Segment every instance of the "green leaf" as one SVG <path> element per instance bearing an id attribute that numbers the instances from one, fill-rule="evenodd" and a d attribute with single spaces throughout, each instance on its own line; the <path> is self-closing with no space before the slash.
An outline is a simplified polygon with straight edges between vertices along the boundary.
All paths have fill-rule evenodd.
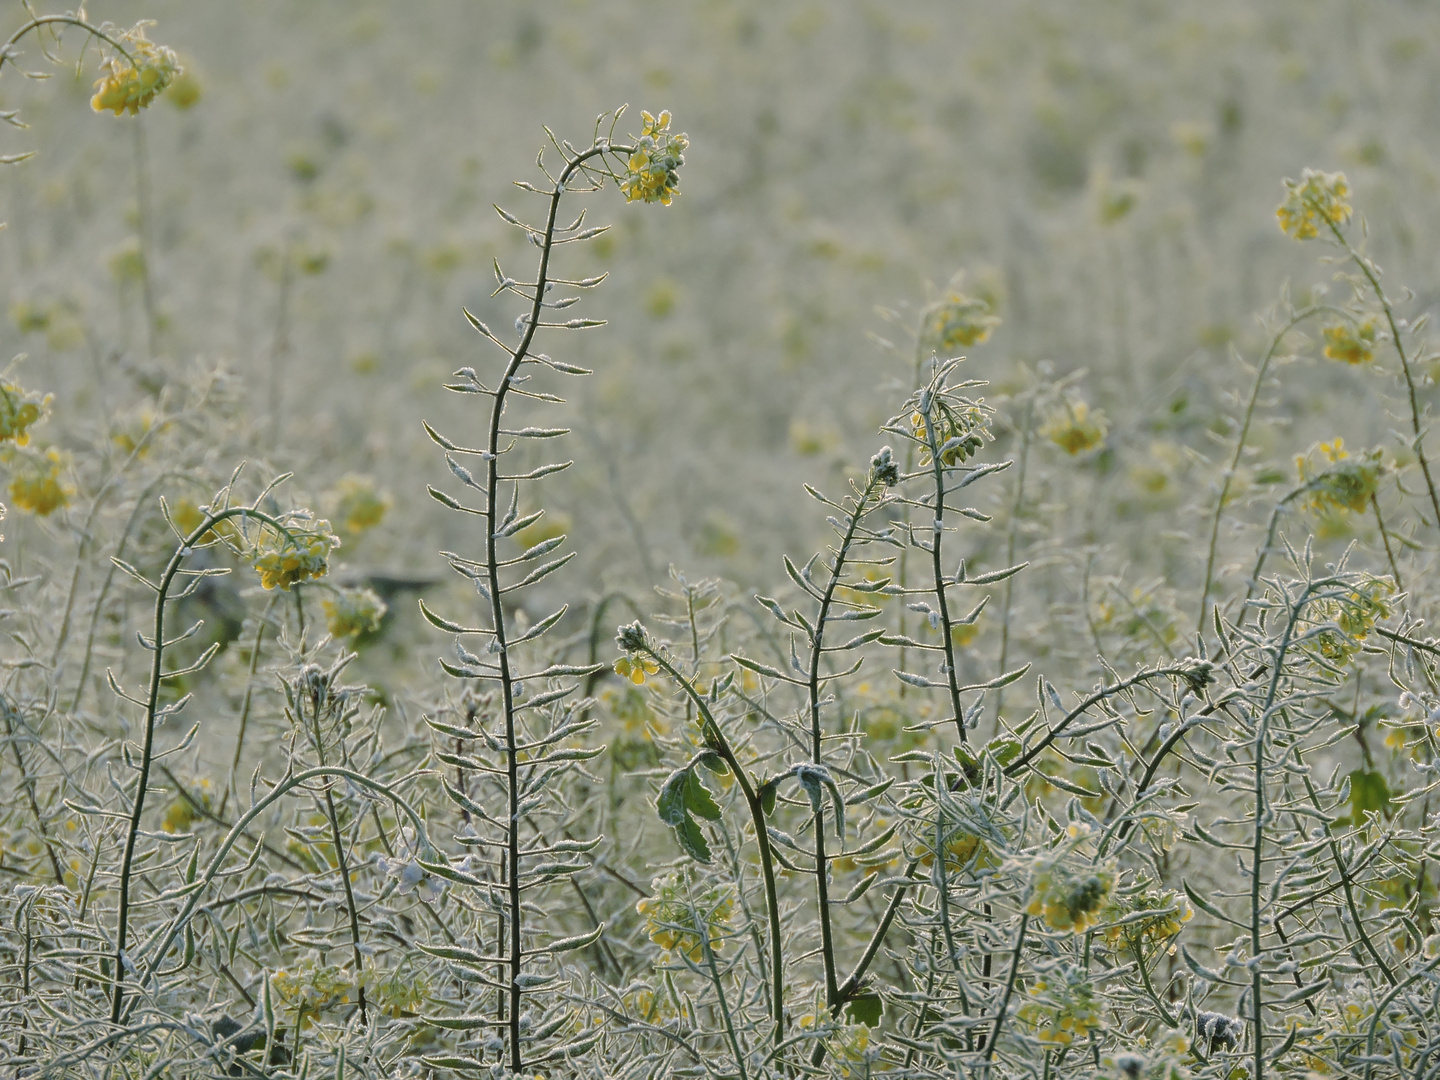
<path id="1" fill-rule="evenodd" d="M 700 862 L 708 864 L 711 860 L 711 855 L 708 843 L 700 827 L 687 816 L 676 829 L 677 836 L 682 846 L 690 856 Z"/>
<path id="2" fill-rule="evenodd" d="M 863 1024 L 869 1027 L 875 1027 L 879 1025 L 883 1010 L 883 1003 L 878 994 L 871 993 L 852 998 L 846 1005 L 846 1012 L 852 1022 Z"/>
<path id="3" fill-rule="evenodd" d="M 1002 766 L 1008 765 L 1020 755 L 1022 747 L 1019 741 L 1011 738 L 997 737 L 986 744 L 986 748 L 997 763 Z"/>
<path id="4" fill-rule="evenodd" d="M 768 817 L 773 815 L 775 810 L 778 790 L 778 780 L 771 780 L 763 785 L 758 792 L 763 813 Z"/>
<path id="5" fill-rule="evenodd" d="M 721 810 L 700 778 L 699 774 L 692 769 L 688 772 L 689 782 L 685 790 L 685 808 L 699 817 L 711 821 L 720 820 Z"/>
<path id="6" fill-rule="evenodd" d="M 1380 772 L 1358 769 L 1349 773 L 1351 816 L 1352 822 L 1357 823 L 1363 822 L 1366 813 L 1374 813 L 1388 816 L 1391 812 L 1391 793 L 1385 778 Z"/>
<path id="7" fill-rule="evenodd" d="M 657 812 L 663 822 L 673 827 L 679 828 L 685 819 L 686 791 L 691 773 L 688 767 L 677 770 L 667 778 L 657 798 Z"/>

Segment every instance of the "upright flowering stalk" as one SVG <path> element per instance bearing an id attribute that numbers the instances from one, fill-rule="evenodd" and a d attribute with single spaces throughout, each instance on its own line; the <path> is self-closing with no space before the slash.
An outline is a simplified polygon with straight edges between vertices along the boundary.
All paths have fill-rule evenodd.
<path id="1" fill-rule="evenodd" d="M 929 382 L 913 395 L 905 410 L 885 427 L 908 441 L 918 450 L 918 470 L 901 478 L 902 483 L 928 481 L 929 492 L 918 497 L 903 496 L 901 501 L 911 508 L 917 520 L 906 522 L 906 543 L 929 557 L 932 578 L 928 587 L 912 588 L 896 585 L 887 591 L 907 597 L 907 607 L 922 614 L 941 637 L 940 645 L 907 638 L 882 638 L 886 643 L 917 650 L 922 655 L 940 653 L 938 672 L 894 671 L 902 683 L 924 689 L 944 689 L 960 743 L 968 742 L 967 722 L 962 693 L 1001 687 L 1023 676 L 1029 665 L 984 683 L 961 686 L 956 667 L 956 628 L 974 624 L 986 604 L 985 598 L 962 617 L 953 606 L 952 589 L 962 585 L 987 585 L 1005 580 L 1024 568 L 1021 564 L 975 576 L 968 575 L 962 560 L 953 574 L 945 572 L 943 542 L 956 517 L 986 521 L 990 518 L 974 508 L 953 505 L 951 499 L 970 484 L 1009 466 L 1009 462 L 967 466 L 989 438 L 989 412 L 984 404 L 963 394 L 979 382 L 950 383 L 960 359 L 938 364 Z"/>
<path id="2" fill-rule="evenodd" d="M 644 115 L 644 132 L 633 145 L 611 141 L 621 110 L 597 122 L 591 145 L 583 150 L 550 136 L 561 167 L 553 174 L 540 159 L 545 184 L 517 184 L 543 200 L 543 220 L 536 225 L 497 207 L 499 214 L 540 250 L 538 265 L 531 280 L 509 278 L 496 262 L 497 294 L 518 296 L 526 306 L 514 323 L 519 340 L 509 343 L 466 310 L 471 327 L 504 353 L 503 370 L 492 384 L 471 368 L 458 370 L 448 390 L 490 398 L 487 435 L 481 447 L 460 446 L 426 425 L 455 478 L 479 500 L 474 506 L 431 488 L 435 499 L 482 522 L 485 540 L 478 558 L 445 552 L 453 569 L 473 583 L 486 610 L 478 625 L 466 627 L 421 607 L 432 625 L 456 635 L 457 662 L 441 661 L 452 677 L 497 687 L 500 699 L 492 707 L 469 711 L 466 726 L 442 725 L 438 729 L 472 752 L 441 753 L 440 759 L 458 770 L 458 785 L 446 784 L 449 794 L 486 834 L 486 849 L 500 853 L 498 859 L 472 867 L 456 880 L 484 889 L 500 902 L 500 925 L 492 950 L 466 950 L 472 961 L 495 965 L 501 987 L 495 1014 L 435 1019 L 443 1028 L 500 1027 L 504 1034 L 503 1063 L 516 1073 L 555 1057 L 578 1053 L 598 1032 L 562 1045 L 564 1024 L 522 1025 L 522 998 L 547 977 L 524 972 L 523 966 L 554 961 L 553 954 L 589 942 L 542 942 L 525 929 L 522 896 L 532 902 L 538 888 L 565 880 L 588 865 L 575 847 L 522 836 L 522 825 L 541 805 L 564 805 L 556 778 L 570 764 L 600 752 L 558 746 L 592 726 L 573 680 L 597 671 L 596 665 L 527 665 L 526 643 L 539 639 L 565 616 L 564 605 L 523 630 L 513 625 L 515 595 L 565 566 L 574 554 L 555 554 L 567 538 L 557 535 L 520 549 L 514 538 L 543 515 L 543 510 L 522 510 L 522 488 L 530 482 L 570 467 L 566 460 L 531 468 L 507 467 L 517 446 L 566 435 L 567 429 L 507 420 L 507 408 L 559 405 L 563 400 L 529 385 L 535 373 L 586 374 L 586 370 L 534 350 L 541 331 L 598 327 L 604 320 L 554 317 L 580 300 L 579 295 L 551 296 L 552 287 L 588 290 L 604 278 L 564 279 L 552 273 L 552 257 L 560 245 L 588 240 L 607 227 L 585 227 L 583 211 L 568 225 L 560 225 L 559 206 L 568 195 L 594 191 L 613 179 L 631 201 L 670 203 L 676 194 L 685 136 L 669 133 L 670 114 Z M 490 779 L 506 802 L 500 813 L 486 813 L 467 788 L 467 775 Z M 472 653 L 462 641 L 479 637 L 485 646 Z M 448 948 L 436 954 L 455 960 L 459 954 Z M 474 472 L 462 459 L 479 461 Z M 547 1032 L 545 1040 L 526 1031 Z"/>

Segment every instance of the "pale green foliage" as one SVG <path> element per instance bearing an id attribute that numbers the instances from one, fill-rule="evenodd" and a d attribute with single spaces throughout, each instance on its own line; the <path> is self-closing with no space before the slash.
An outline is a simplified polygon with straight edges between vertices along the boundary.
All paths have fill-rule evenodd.
<path id="1" fill-rule="evenodd" d="M 99 118 L 52 83 L 23 86 L 41 157 L 17 169 L 0 264 L 15 329 L 37 356 L 0 371 L 11 400 L 0 591 L 0 1061 L 19 1077 L 1003 1077 L 1132 1080 L 1426 1077 L 1440 1052 L 1435 810 L 1440 643 L 1428 635 L 1439 510 L 1427 437 L 1433 356 L 1422 325 L 1434 268 L 1406 262 L 1434 215 L 1377 146 L 1336 143 L 1349 175 L 1276 161 L 1277 131 L 1324 163 L 1284 118 L 1343 115 L 1343 90 L 1364 71 L 1396 105 L 1422 80 L 1428 11 L 1368 15 L 1340 47 L 1325 35 L 1331 8 L 1273 6 L 976 9 L 578 6 L 565 17 L 497 4 L 485 52 L 460 54 L 495 81 L 484 112 L 445 73 L 462 40 L 411 14 L 334 7 L 231 30 L 249 81 L 178 48 L 145 55 L 207 78 L 194 110 Z M 243 118 L 286 116 L 303 90 L 317 130 L 283 149 L 280 188 L 246 194 L 273 234 L 233 233 L 230 268 L 210 278 L 187 263 L 229 228 L 209 188 L 186 203 L 178 147 L 249 137 Z M 534 151 L 511 125 L 638 69 L 669 107 L 558 127 L 518 191 L 497 171 Z M 317 26 L 367 62 L 327 85 L 344 110 L 321 105 Z M 460 115 L 484 153 L 464 167 L 401 108 L 436 124 Z M 156 41 L 214 43 L 210 22 L 162 3 Z M 1243 70 L 1305 85 L 1264 99 L 1235 76 L 1210 85 L 1220 44 Z M 810 89 L 778 76 L 832 52 L 864 60 Z M 1252 331 L 1233 328 L 1287 268 L 1297 279 Z M 913 72 L 884 51 L 922 58 L 964 23 L 963 52 Z M 79 159 L 66 154 L 76 117 L 105 127 Z M 869 304 L 909 295 L 874 345 Z M 74 21 L 49 54 L 68 61 L 85 26 Z M 608 271 L 610 326 L 591 308 Z"/>

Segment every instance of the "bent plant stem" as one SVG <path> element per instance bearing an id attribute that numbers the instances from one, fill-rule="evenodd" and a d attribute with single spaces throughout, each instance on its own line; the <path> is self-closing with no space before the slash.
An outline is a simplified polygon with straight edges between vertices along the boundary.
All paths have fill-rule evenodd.
<path id="1" fill-rule="evenodd" d="M 1271 364 L 1278 352 L 1286 335 L 1304 320 L 1319 312 L 1334 309 L 1327 305 L 1312 305 L 1294 314 L 1272 338 L 1268 348 L 1258 365 L 1232 457 L 1224 473 L 1211 522 L 1206 564 L 1196 634 L 1203 636 L 1217 553 L 1219 530 L 1232 485 L 1241 462 L 1256 409 Z"/>
<path id="2" fill-rule="evenodd" d="M 163 672 L 165 609 L 169 590 L 185 558 L 205 534 L 217 524 L 229 518 L 246 515 L 288 536 L 288 530 L 278 520 L 250 507 L 235 507 L 209 516 L 185 538 L 167 563 L 157 587 L 151 648 L 153 655 L 149 685 L 145 705 L 144 731 L 139 776 L 123 849 L 118 885 L 118 905 L 110 1022 L 119 1024 L 123 1005 L 123 971 L 128 958 L 125 954 L 130 903 L 129 896 L 135 849 L 140 829 L 153 754 L 154 733 L 160 688 L 168 676 Z"/>
<path id="3" fill-rule="evenodd" d="M 820 602 L 811 643 L 808 683 L 812 763 L 822 766 L 822 735 L 820 709 L 820 670 L 827 619 L 861 520 L 869 509 L 871 497 L 880 481 L 872 475 L 855 503 L 840 545 L 836 552 L 829 579 Z M 820 922 L 822 955 L 825 977 L 827 1007 L 833 1008 L 838 1002 L 838 988 L 835 964 L 835 954 L 828 888 L 828 860 L 825 841 L 823 805 L 817 802 L 814 812 L 814 828 L 817 900 Z"/>
<path id="4" fill-rule="evenodd" d="M 1383 290 L 1374 266 L 1369 259 L 1361 255 L 1349 242 L 1337 223 L 1327 215 L 1323 215 L 1336 241 L 1365 277 L 1384 312 L 1407 387 L 1413 436 L 1413 447 L 1424 477 L 1435 517 L 1434 524 L 1440 529 L 1440 499 L 1428 459 L 1423 448 L 1423 435 L 1417 389 L 1409 358 L 1406 353 L 1391 301 Z"/>
<path id="5" fill-rule="evenodd" d="M 1090 708 L 1104 700 L 1154 678 L 1171 677 L 1191 678 L 1196 674 L 1194 666 L 1181 664 L 1147 670 L 1096 691 L 1088 696 L 1021 756 L 1003 768 L 1005 776 L 1013 778 L 1058 737 L 1064 733 L 1065 729 Z"/>
<path id="6" fill-rule="evenodd" d="M 953 637 L 941 557 L 945 500 L 945 467 L 932 416 L 935 407 L 932 400 L 931 408 L 923 412 L 927 448 L 930 454 L 934 486 L 933 531 L 930 549 L 934 587 L 941 624 L 948 690 L 959 740 L 963 744 L 968 742 L 965 717 L 961 701 L 955 662 Z"/>
<path id="7" fill-rule="evenodd" d="M 690 681 L 678 671 L 668 658 L 652 648 L 646 648 L 644 652 L 678 684 L 695 706 L 700 716 L 706 744 L 720 755 L 734 774 L 751 815 L 759 853 L 770 929 L 772 1000 L 775 1042 L 779 1044 L 784 1038 L 784 975 L 780 916 L 774 870 L 774 860 L 761 799 L 710 710 L 704 696 L 698 693 Z"/>
<path id="8" fill-rule="evenodd" d="M 87 32 L 93 37 L 106 42 L 135 67 L 134 57 L 122 43 L 99 27 L 95 26 L 84 19 L 71 14 L 54 14 L 35 17 L 15 31 L 0 49 L 0 69 L 8 59 L 14 64 L 16 57 L 14 48 L 26 34 L 48 25 L 67 25 L 74 26 Z"/>

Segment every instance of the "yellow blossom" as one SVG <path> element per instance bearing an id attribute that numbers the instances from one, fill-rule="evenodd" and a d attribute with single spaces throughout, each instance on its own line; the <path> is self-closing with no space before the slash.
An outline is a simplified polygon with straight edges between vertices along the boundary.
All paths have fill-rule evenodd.
<path id="1" fill-rule="evenodd" d="M 118 116 L 128 111 L 132 115 L 147 106 L 175 80 L 182 70 L 172 49 L 149 42 L 144 36 L 144 23 L 138 25 L 121 36 L 132 59 L 128 60 L 122 55 L 112 56 L 102 64 L 103 75 L 95 84 L 96 91 L 90 102 L 96 112 L 111 110 Z"/>
<path id="2" fill-rule="evenodd" d="M 334 505 L 333 515 L 342 531 L 350 535 L 357 535 L 380 524 L 391 504 L 390 496 L 379 489 L 370 477 L 351 474 L 341 478 L 331 498 Z"/>
<path id="3" fill-rule="evenodd" d="M 27 445 L 30 437 L 29 429 L 45 417 L 52 400 L 52 395 L 42 395 L 28 391 L 10 382 L 0 380 L 0 443 L 11 441 L 20 446 Z"/>
<path id="4" fill-rule="evenodd" d="M 1347 201 L 1349 194 L 1348 183 L 1343 173 L 1326 173 L 1308 168 L 1303 172 L 1301 181 L 1285 180 L 1286 198 L 1275 212 L 1282 232 L 1296 239 L 1302 240 L 1317 237 L 1321 225 L 1337 227 L 1349 219 L 1353 210 Z"/>
<path id="5" fill-rule="evenodd" d="M 1019 1018 L 1036 1029 L 1037 1036 L 1043 1042 L 1066 1046 L 1077 1040 L 1085 1041 L 1091 1032 L 1101 1030 L 1104 1024 L 1100 1009 L 1101 1003 L 1083 969 L 1076 966 L 1067 966 L 1035 980 L 1029 988 L 1027 999 L 1018 1012 Z"/>
<path id="6" fill-rule="evenodd" d="M 1374 320 L 1368 320 L 1356 327 L 1344 323 L 1323 328 L 1323 334 L 1325 339 L 1324 354 L 1327 358 L 1339 360 L 1352 365 L 1370 363 L 1374 357 L 1373 345 L 1378 337 Z"/>
<path id="7" fill-rule="evenodd" d="M 1109 905 L 1103 913 L 1103 921 L 1113 923 L 1102 932 L 1106 943 L 1114 950 L 1147 951 L 1166 948 L 1173 954 L 1175 948 L 1173 940 L 1193 917 L 1194 912 L 1186 898 L 1172 890 L 1151 890 Z"/>
<path id="8" fill-rule="evenodd" d="M 734 891 L 725 885 L 716 885 L 701 893 L 691 889 L 679 875 L 673 873 L 664 878 L 657 878 L 651 883 L 656 895 L 639 900 L 636 911 L 645 918 L 647 932 L 653 941 L 665 950 L 685 953 L 693 963 L 704 960 L 706 940 L 713 952 L 720 949 L 734 909 Z"/>
<path id="9" fill-rule="evenodd" d="M 1296 458 L 1300 481 L 1312 485 L 1305 504 L 1313 511 L 1346 510 L 1364 513 L 1378 488 L 1378 482 L 1385 470 L 1378 448 L 1353 459 L 1344 448 L 1342 439 L 1338 437 L 1330 442 L 1318 444 L 1315 448 L 1328 462 L 1328 467 L 1317 471 L 1310 466 L 1309 455 Z"/>
<path id="10" fill-rule="evenodd" d="M 344 588 L 336 591 L 334 596 L 325 598 L 322 602 L 329 632 L 335 639 L 377 632 L 387 611 L 387 605 L 373 590 L 366 588 Z"/>
<path id="11" fill-rule="evenodd" d="M 20 457 L 9 487 L 9 494 L 15 506 L 38 516 L 46 516 L 69 504 L 76 491 L 64 478 L 64 471 L 69 461 L 58 450 L 51 448 L 42 455 L 28 455 Z"/>
<path id="12" fill-rule="evenodd" d="M 959 349 L 983 343 L 1001 320 L 991 313 L 991 305 L 984 300 L 968 296 L 955 287 L 924 311 L 921 343 L 939 353 L 946 356 Z"/>
<path id="13" fill-rule="evenodd" d="M 1063 856 L 1053 856 L 1038 861 L 1033 881 L 1031 898 L 1025 910 L 1026 914 L 1042 918 L 1052 930 L 1083 933 L 1099 921 L 1099 915 L 1115 884 L 1115 874 L 1111 868 L 1086 866 L 1079 872 L 1072 871 L 1063 861 Z"/>
<path id="14" fill-rule="evenodd" d="M 1040 434 L 1049 439 L 1067 453 L 1073 456 L 1100 446 L 1108 433 L 1108 420 L 1098 409 L 1092 413 L 1087 403 L 1081 400 L 1067 402 L 1050 417 L 1040 429 Z"/>
<path id="15" fill-rule="evenodd" d="M 624 657 L 616 661 L 614 668 L 615 672 L 638 686 L 646 681 L 647 675 L 653 675 L 659 672 L 659 666 L 647 658 L 638 656 Z"/>
<path id="16" fill-rule="evenodd" d="M 328 521 L 312 522 L 308 528 L 291 527 L 287 533 L 268 537 L 257 548 L 251 564 L 260 575 L 262 587 L 268 590 L 277 586 L 288 591 L 291 586 L 309 579 L 323 577 L 328 571 L 329 553 L 341 543 L 331 530 Z"/>
<path id="17" fill-rule="evenodd" d="M 643 129 L 635 149 L 628 159 L 626 175 L 621 179 L 621 187 L 628 201 L 660 202 L 668 206 L 678 194 L 678 168 L 684 164 L 683 152 L 688 146 L 688 136 L 670 132 L 671 114 L 667 109 L 657 117 L 642 111 Z"/>
<path id="18" fill-rule="evenodd" d="M 272 976 L 272 985 L 288 1007 L 298 1013 L 303 1023 L 307 1025 L 319 1016 L 322 1011 L 348 1003 L 357 988 L 354 976 L 337 965 L 318 965 L 310 961 L 294 969 L 281 969 Z"/>

